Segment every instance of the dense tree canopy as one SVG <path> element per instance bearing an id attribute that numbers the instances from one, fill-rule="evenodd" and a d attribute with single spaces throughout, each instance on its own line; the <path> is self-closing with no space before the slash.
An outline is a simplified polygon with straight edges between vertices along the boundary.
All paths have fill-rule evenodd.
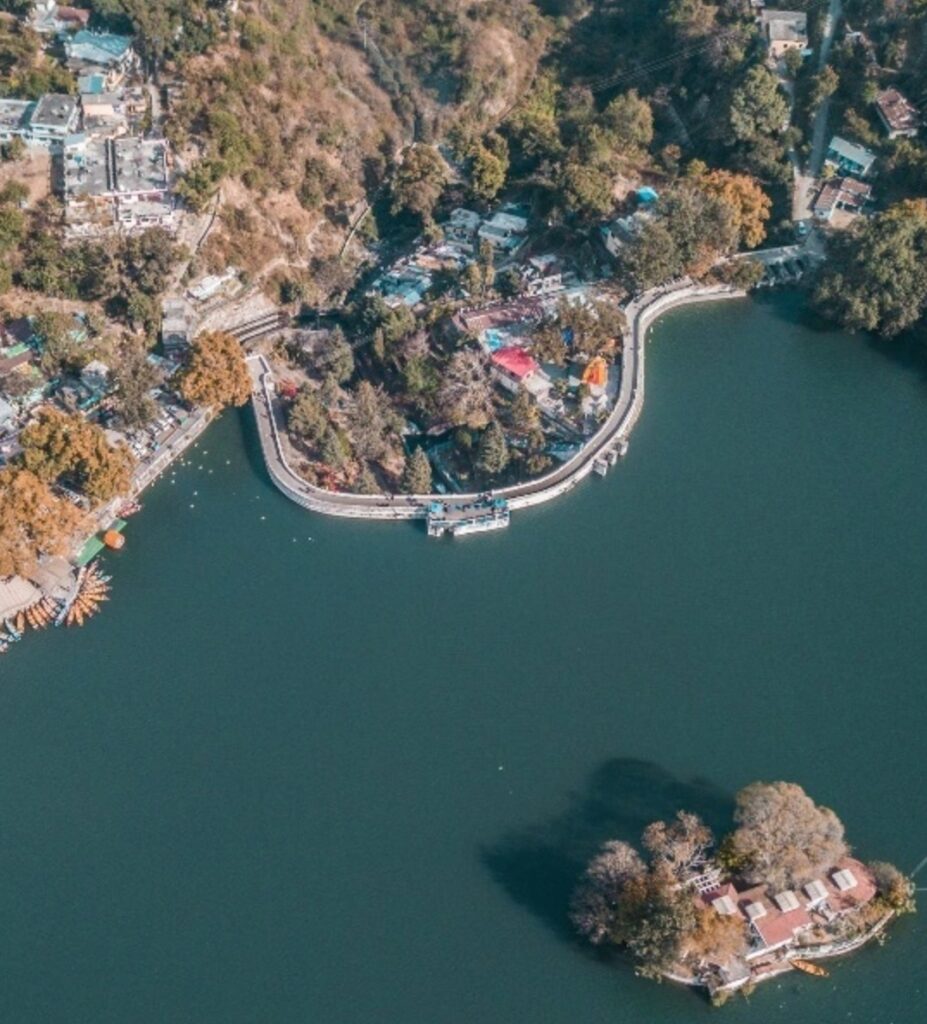
<path id="1" fill-rule="evenodd" d="M 39 554 L 59 555 L 67 553 L 74 536 L 85 524 L 85 518 L 79 509 L 70 502 L 55 495 L 46 482 L 27 469 L 9 466 L 0 469 L 0 578 L 15 574 L 28 576 L 35 568 Z"/>
<path id="2" fill-rule="evenodd" d="M 830 238 L 829 256 L 815 293 L 815 300 L 821 311 L 851 329 L 874 331 L 890 337 L 914 325 L 927 312 L 927 199 L 903 202 L 868 220 L 858 223 L 853 230 Z"/>
<path id="3" fill-rule="evenodd" d="M 123 445 L 110 443 L 101 427 L 86 421 L 81 415 L 68 415 L 53 409 L 42 411 L 21 433 L 22 465 L 44 483 L 66 482 L 80 490 L 93 502 L 102 502 L 128 493 L 135 464 L 134 455 Z"/>
<path id="4" fill-rule="evenodd" d="M 746 787 L 738 794 L 735 817 L 738 827 L 732 836 L 732 848 L 742 860 L 742 872 L 748 879 L 768 883 L 776 890 L 804 885 L 829 869 L 848 852 L 842 823 L 832 810 L 816 805 L 799 785 L 784 782 L 758 783 Z"/>
<path id="5" fill-rule="evenodd" d="M 181 391 L 185 399 L 194 404 L 220 408 L 244 405 L 251 396 L 250 378 L 240 344 L 234 336 L 220 331 L 202 333 L 195 339 L 189 362 L 181 379 Z"/>

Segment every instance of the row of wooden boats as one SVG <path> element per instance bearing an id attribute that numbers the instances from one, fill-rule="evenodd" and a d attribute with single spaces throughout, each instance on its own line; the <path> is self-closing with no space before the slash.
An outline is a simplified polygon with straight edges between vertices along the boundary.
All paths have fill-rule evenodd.
<path id="1" fill-rule="evenodd" d="M 52 625 L 80 626 L 97 612 L 101 603 L 109 599 L 109 584 L 111 577 L 102 574 L 95 563 L 79 570 L 73 590 L 64 601 L 45 596 L 3 623 L 4 628 L 0 632 L 0 653 L 5 653 L 13 643 L 20 641 L 28 628 L 39 630 Z"/>

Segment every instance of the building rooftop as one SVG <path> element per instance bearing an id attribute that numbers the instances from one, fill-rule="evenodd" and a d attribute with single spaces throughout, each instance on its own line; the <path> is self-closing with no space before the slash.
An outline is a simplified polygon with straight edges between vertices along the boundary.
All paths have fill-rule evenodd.
<path id="1" fill-rule="evenodd" d="M 14 132 L 22 129 L 29 119 L 30 114 L 35 105 L 32 101 L 1 98 L 0 103 L 0 133 Z"/>
<path id="2" fill-rule="evenodd" d="M 118 63 L 125 58 L 132 46 L 132 37 L 105 32 L 96 32 L 81 30 L 65 43 L 68 58 L 102 66 L 110 66 Z"/>
<path id="3" fill-rule="evenodd" d="M 39 99 L 30 118 L 30 126 L 34 127 L 39 126 L 52 129 L 66 130 L 72 125 L 77 111 L 77 101 L 73 96 L 62 94 L 46 94 Z"/>
<path id="4" fill-rule="evenodd" d="M 166 163 L 166 147 L 162 140 L 132 137 L 115 139 L 112 143 L 112 152 L 114 157 L 116 186 L 119 193 L 167 190 L 168 185 L 168 175 Z"/>
<path id="5" fill-rule="evenodd" d="M 511 346 L 497 350 L 492 356 L 492 362 L 516 379 L 522 380 L 538 370 L 538 364 L 526 350 L 518 346 Z"/>
<path id="6" fill-rule="evenodd" d="M 831 140 L 828 153 L 833 153 L 843 159 L 866 168 L 870 167 L 876 159 L 876 154 L 865 147 L 835 135 Z"/>
<path id="7" fill-rule="evenodd" d="M 761 21 L 765 27 L 770 41 L 775 41 L 807 43 L 807 13 L 800 11 L 779 10 L 765 9 L 761 16 Z"/>
<path id="8" fill-rule="evenodd" d="M 891 131 L 896 132 L 916 132 L 920 126 L 920 118 L 916 109 L 897 89 L 890 88 L 881 92 L 875 100 L 880 114 Z"/>

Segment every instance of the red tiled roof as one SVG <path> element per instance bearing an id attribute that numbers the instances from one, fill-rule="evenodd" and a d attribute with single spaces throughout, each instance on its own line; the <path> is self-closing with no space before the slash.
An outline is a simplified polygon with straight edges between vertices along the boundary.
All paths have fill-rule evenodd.
<path id="1" fill-rule="evenodd" d="M 517 346 L 511 346 L 499 350 L 492 355 L 492 362 L 518 380 L 522 380 L 538 369 L 538 364 L 525 349 Z"/>

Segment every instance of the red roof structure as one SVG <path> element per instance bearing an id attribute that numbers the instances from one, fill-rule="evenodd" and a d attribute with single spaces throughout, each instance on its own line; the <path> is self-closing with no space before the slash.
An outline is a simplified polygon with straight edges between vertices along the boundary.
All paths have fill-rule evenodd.
<path id="1" fill-rule="evenodd" d="M 524 348 L 517 346 L 510 346 L 499 350 L 492 355 L 492 363 L 517 380 L 523 380 L 539 369 L 538 364 L 534 359 Z"/>

